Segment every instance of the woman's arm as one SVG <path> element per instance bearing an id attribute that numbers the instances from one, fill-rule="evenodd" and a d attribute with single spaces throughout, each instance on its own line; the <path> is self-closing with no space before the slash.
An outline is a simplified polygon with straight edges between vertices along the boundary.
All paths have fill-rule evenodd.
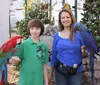
<path id="1" fill-rule="evenodd" d="M 48 73 L 47 68 L 47 64 L 44 64 L 44 85 L 48 85 Z"/>

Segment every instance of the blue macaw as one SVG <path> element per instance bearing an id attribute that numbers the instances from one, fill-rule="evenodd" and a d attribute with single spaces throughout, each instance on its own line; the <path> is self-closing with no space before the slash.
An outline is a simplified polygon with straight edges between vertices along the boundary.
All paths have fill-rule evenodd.
<path id="1" fill-rule="evenodd" d="M 94 38 L 92 34 L 92 33 L 89 32 L 86 26 L 81 23 L 78 23 L 74 24 L 74 27 L 76 31 L 80 31 L 81 36 L 85 46 L 86 46 L 87 51 L 90 53 L 90 65 L 91 75 L 92 85 L 93 85 L 94 73 L 94 62 L 95 54 L 100 55 L 98 54 L 99 50 L 99 47 L 98 47 Z"/>

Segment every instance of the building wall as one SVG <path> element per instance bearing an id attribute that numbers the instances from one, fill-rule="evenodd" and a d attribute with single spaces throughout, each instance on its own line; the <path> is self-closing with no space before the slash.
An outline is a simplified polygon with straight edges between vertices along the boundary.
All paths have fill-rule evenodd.
<path id="1" fill-rule="evenodd" d="M 9 36 L 9 0 L 0 0 L 0 46 L 6 41 L 8 40 Z"/>
<path id="2" fill-rule="evenodd" d="M 63 6 L 62 5 L 62 0 L 53 0 L 55 1 L 52 0 L 52 5 L 56 3 L 58 3 L 54 6 L 53 7 L 52 15 L 53 17 L 55 26 L 56 25 L 58 25 L 58 16 L 59 12 Z M 81 13 L 85 13 L 83 11 L 83 4 L 85 0 L 77 0 L 77 22 L 80 22 L 83 17 L 81 14 Z M 69 4 L 74 15 L 75 15 L 75 9 L 72 7 L 75 6 L 75 0 L 64 0 L 66 1 L 64 2 Z"/>

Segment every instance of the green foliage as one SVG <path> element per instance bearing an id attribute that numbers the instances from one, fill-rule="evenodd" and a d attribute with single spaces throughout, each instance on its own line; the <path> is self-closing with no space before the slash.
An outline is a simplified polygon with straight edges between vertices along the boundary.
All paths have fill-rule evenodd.
<path id="1" fill-rule="evenodd" d="M 97 41 L 97 42 L 100 47 L 100 0 L 85 0 L 84 9 L 84 13 L 82 14 L 83 16 L 83 18 L 81 22 L 85 24 L 90 32 L 92 32 L 94 36 Z"/>
<path id="2" fill-rule="evenodd" d="M 41 4 L 33 4 L 31 8 L 26 10 L 25 14 L 25 18 L 22 20 L 17 22 L 16 25 L 17 30 L 18 28 L 18 33 L 22 35 L 22 36 L 26 38 L 30 35 L 29 34 L 27 30 L 27 25 L 29 21 L 29 20 L 38 18 L 39 19 L 45 24 L 52 22 L 51 21 L 48 17 L 48 9 L 41 9 L 40 5 L 41 7 Z"/>
<path id="3" fill-rule="evenodd" d="M 16 26 L 18 30 L 18 34 L 22 35 L 23 37 L 27 38 L 29 34 L 27 28 L 27 26 L 29 19 L 24 19 L 22 20 L 17 22 L 16 25 Z"/>

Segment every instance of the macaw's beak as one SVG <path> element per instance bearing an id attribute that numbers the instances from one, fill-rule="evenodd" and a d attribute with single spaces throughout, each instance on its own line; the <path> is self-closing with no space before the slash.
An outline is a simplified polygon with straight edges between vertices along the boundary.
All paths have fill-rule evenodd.
<path id="1" fill-rule="evenodd" d="M 17 45 L 21 44 L 23 41 L 23 39 L 17 39 Z"/>

